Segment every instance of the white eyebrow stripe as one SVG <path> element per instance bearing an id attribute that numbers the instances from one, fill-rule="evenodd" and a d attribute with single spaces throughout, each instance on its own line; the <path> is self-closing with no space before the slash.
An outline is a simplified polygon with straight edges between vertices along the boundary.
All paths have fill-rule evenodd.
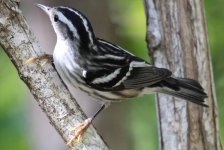
<path id="1" fill-rule="evenodd" d="M 67 9 L 73 12 L 80 17 L 85 28 L 88 33 L 89 39 L 90 39 L 90 43 L 93 44 L 93 39 L 92 30 L 91 32 L 88 26 L 88 22 L 87 22 L 86 18 L 83 17 L 83 15 L 76 11 L 70 8 L 62 7 L 63 8 Z"/>
<path id="2" fill-rule="evenodd" d="M 77 35 L 77 30 L 76 29 L 73 25 L 71 21 L 66 18 L 63 14 L 64 13 L 59 12 L 58 11 L 56 15 L 58 15 L 59 19 L 60 20 L 68 25 L 69 29 L 71 30 L 73 34 L 76 34 L 74 35 L 78 40 L 80 38 L 78 34 Z"/>

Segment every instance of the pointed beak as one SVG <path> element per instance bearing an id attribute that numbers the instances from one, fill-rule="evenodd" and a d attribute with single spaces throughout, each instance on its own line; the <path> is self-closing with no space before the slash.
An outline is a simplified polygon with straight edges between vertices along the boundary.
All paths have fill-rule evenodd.
<path id="1" fill-rule="evenodd" d="M 46 13 L 49 14 L 49 10 L 52 8 L 41 4 L 34 4 L 35 6 L 41 9 Z"/>

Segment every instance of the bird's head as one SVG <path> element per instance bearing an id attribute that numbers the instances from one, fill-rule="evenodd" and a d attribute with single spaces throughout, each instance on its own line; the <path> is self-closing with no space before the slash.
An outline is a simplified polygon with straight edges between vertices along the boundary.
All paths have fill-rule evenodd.
<path id="1" fill-rule="evenodd" d="M 63 6 L 57 7 L 51 7 L 40 4 L 34 4 L 38 7 L 44 11 L 49 17 L 55 32 L 56 32 L 57 38 L 59 40 L 69 40 L 73 41 L 82 46 L 89 46 L 93 45 L 95 40 L 95 36 L 91 25 L 89 21 L 82 13 L 75 9 L 67 7 L 61 7 Z"/>

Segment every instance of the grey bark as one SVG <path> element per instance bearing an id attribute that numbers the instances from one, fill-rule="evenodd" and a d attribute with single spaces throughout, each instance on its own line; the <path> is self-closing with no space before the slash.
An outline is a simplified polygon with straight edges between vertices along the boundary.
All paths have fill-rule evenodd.
<path id="1" fill-rule="evenodd" d="M 21 79 L 23 80 L 28 87 L 35 98 L 39 105 L 47 116 L 50 122 L 61 136 L 65 142 L 72 138 L 70 131 L 77 123 L 81 122 L 86 119 L 86 115 L 82 111 L 79 106 L 69 92 L 67 88 L 61 80 L 52 65 L 49 64 L 43 67 L 45 68 L 38 67 L 38 63 L 28 66 L 23 63 L 28 59 L 43 54 L 43 52 L 40 47 L 34 36 L 31 32 L 21 12 L 18 8 L 16 3 L 12 0 L 9 0 L 0 2 L 0 44 L 11 60 L 15 66 Z M 97 133 L 93 126 L 89 127 L 83 136 L 82 143 L 80 143 L 69 146 L 70 149 L 109 149 L 105 143 Z"/>
<path id="2" fill-rule="evenodd" d="M 165 150 L 220 150 L 221 148 L 219 133 L 219 128 L 217 108 L 217 104 L 214 86 L 210 53 L 209 50 L 208 38 L 204 13 L 204 6 L 203 1 L 197 0 L 145 0 L 145 10 L 147 18 L 147 35 L 146 40 L 148 44 L 148 48 L 154 62 L 157 67 L 164 67 L 172 70 L 174 76 L 193 78 L 199 81 L 205 89 L 208 96 L 206 100 L 210 108 L 204 108 L 173 97 L 162 94 L 157 94 L 157 104 L 160 145 L 160 149 Z"/>

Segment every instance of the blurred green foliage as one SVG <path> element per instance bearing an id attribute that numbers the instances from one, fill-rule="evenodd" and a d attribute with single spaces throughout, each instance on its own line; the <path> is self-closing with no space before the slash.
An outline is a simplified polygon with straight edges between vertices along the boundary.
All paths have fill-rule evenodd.
<path id="1" fill-rule="evenodd" d="M 147 48 L 145 40 L 146 28 L 146 23 L 144 9 L 143 3 L 142 1 L 128 0 L 118 1 L 120 0 L 114 0 L 112 4 L 112 9 L 116 12 L 114 18 L 116 17 L 116 20 L 119 20 L 119 28 L 117 28 L 117 32 L 116 33 L 120 38 L 119 43 L 120 41 L 120 44 L 140 57 L 146 60 L 150 60 L 149 59 L 147 52 Z"/>
<path id="2" fill-rule="evenodd" d="M 24 88 L 25 87 L 22 82 L 19 78 L 16 70 L 9 59 L 1 48 L 0 49 L 0 103 L 0 145 L 1 149 L 6 150 L 23 150 L 28 149 L 28 139 L 26 134 L 23 133 L 27 133 L 26 129 L 25 116 L 24 117 L 25 111 L 25 102 L 24 95 L 25 97 Z"/>
<path id="3" fill-rule="evenodd" d="M 213 71 L 214 75 L 215 84 L 217 97 L 219 114 L 219 118 L 221 135 L 221 140 L 223 144 L 224 142 L 224 120 L 223 116 L 224 112 L 223 106 L 224 108 L 224 97 L 223 93 L 224 85 L 224 62 L 223 64 L 224 48 L 224 9 L 223 11 L 224 1 L 222 0 L 217 0 L 213 1 L 207 0 L 205 2 L 205 10 L 207 21 L 208 30 L 210 46 L 212 58 Z"/>
<path id="4" fill-rule="evenodd" d="M 1 90 L 0 99 L 0 147 L 4 150 L 25 150 L 30 148 L 26 127 L 25 112 L 26 101 L 24 99 L 25 95 L 24 90 L 24 85 L 19 78 L 17 72 L 4 52 L 0 48 L 0 92 Z M 115 15 L 115 19 L 122 21 L 119 28 L 117 30 L 117 34 L 119 35 L 121 43 L 120 44 L 145 60 L 149 60 L 145 40 L 145 36 L 146 26 L 143 5 L 143 1 L 129 0 L 116 0 L 111 3 L 112 7 L 118 15 Z M 129 108 L 130 112 L 129 120 L 131 120 L 129 129 L 134 141 L 133 145 L 133 149 L 158 149 L 157 125 L 156 118 L 156 111 L 154 97 L 153 95 L 149 96 L 145 96 L 129 102 L 130 104 Z M 211 1 L 207 0 L 205 2 L 206 13 L 208 26 L 209 37 L 211 50 L 216 88 L 219 108 L 224 108 L 224 103 L 222 93 L 222 89 L 224 89 L 224 74 L 223 61 L 224 35 L 224 10 L 223 12 L 224 0 Z M 224 143 L 224 120 L 222 116 L 224 113 L 224 109 L 219 109 L 222 143 Z"/>

